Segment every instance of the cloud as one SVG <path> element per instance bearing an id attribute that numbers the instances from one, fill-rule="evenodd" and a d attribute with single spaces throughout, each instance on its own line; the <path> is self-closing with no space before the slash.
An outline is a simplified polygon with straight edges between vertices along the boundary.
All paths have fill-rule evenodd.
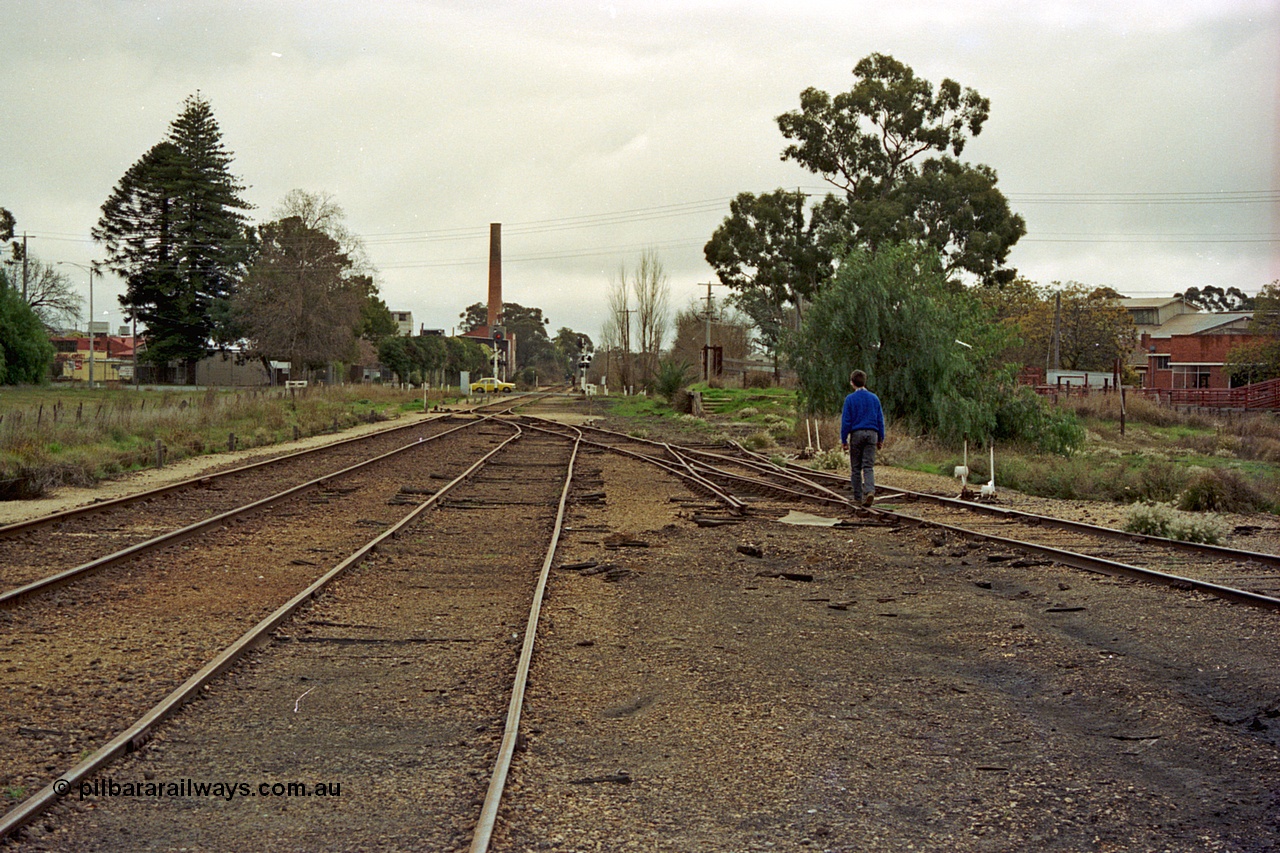
<path id="1" fill-rule="evenodd" d="M 0 55 L 6 95 L 0 131 L 0 204 L 13 210 L 41 257 L 82 262 L 101 254 L 86 238 L 101 205 L 122 173 L 162 136 L 187 96 L 199 89 L 209 100 L 260 218 L 292 188 L 331 192 L 367 243 L 387 302 L 430 327 L 451 327 L 465 306 L 485 298 L 488 223 L 504 223 L 504 289 L 509 300 L 543 308 L 553 324 L 598 333 L 609 279 L 647 247 L 658 248 L 680 305 L 711 275 L 700 250 L 738 192 L 790 187 L 825 192 L 819 179 L 778 158 L 784 143 L 774 121 L 809 85 L 835 92 L 848 89 L 856 60 L 873 51 L 890 53 L 935 83 L 948 76 L 992 99 L 992 118 L 964 157 L 991 165 L 1031 229 L 1012 261 L 1036 281 L 1077 280 L 1152 295 L 1213 283 L 1252 291 L 1276 276 L 1276 117 L 1280 14 L 1271 2 L 834 2 L 379 2 L 70 2 L 52 16 L 46 3 L 18 0 L 7 5 Z"/>

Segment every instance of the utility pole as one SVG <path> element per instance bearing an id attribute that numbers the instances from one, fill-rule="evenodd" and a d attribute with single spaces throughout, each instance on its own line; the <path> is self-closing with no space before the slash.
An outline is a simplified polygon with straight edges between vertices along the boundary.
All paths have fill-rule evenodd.
<path id="1" fill-rule="evenodd" d="M 1047 369 L 1060 370 L 1060 347 L 1061 325 L 1061 292 L 1055 294 L 1055 308 L 1050 350 L 1048 357 Z"/>
<path id="2" fill-rule="evenodd" d="M 630 315 L 638 309 L 621 309 L 619 313 L 623 315 L 622 331 L 623 357 L 623 395 L 629 393 L 631 375 L 630 370 Z"/>
<path id="3" fill-rule="evenodd" d="M 22 261 L 23 265 L 22 284 L 22 291 L 23 301 L 26 302 L 28 297 L 28 236 L 24 231 L 23 238 L 23 254 Z"/>
<path id="4" fill-rule="evenodd" d="M 88 266 L 73 262 L 57 261 L 59 265 L 71 265 L 87 271 L 89 276 L 89 309 L 88 322 L 89 344 L 89 388 L 93 389 L 95 385 L 95 354 L 93 325 L 94 321 L 93 276 L 98 273 L 96 261 Z M 24 298 L 25 296 L 25 284 L 24 286 Z"/>
<path id="5" fill-rule="evenodd" d="M 705 298 L 707 303 L 705 314 L 705 343 L 703 353 L 703 364 L 704 380 L 710 381 L 712 360 L 711 349 L 711 322 L 713 307 L 712 287 L 719 284 L 723 286 L 721 282 L 706 281 L 707 293 Z"/>

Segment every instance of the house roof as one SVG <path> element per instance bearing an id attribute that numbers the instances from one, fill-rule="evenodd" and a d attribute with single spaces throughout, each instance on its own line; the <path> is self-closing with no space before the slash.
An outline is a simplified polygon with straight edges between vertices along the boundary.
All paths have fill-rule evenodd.
<path id="1" fill-rule="evenodd" d="M 1125 298 L 1118 300 L 1119 304 L 1126 309 L 1159 308 L 1171 304 L 1184 301 L 1182 297 L 1151 297 L 1149 298 Z"/>
<path id="2" fill-rule="evenodd" d="M 1253 312 L 1218 312 L 1216 313 L 1191 313 L 1178 315 L 1153 330 L 1149 333 L 1152 338 L 1169 338 L 1175 335 L 1198 335 L 1240 322 L 1240 332 L 1246 331 L 1247 322 L 1253 318 Z"/>

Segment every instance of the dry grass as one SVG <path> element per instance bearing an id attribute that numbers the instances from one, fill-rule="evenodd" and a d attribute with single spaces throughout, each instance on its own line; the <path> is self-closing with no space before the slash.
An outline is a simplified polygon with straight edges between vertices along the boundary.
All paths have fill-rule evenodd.
<path id="1" fill-rule="evenodd" d="M 138 391 L 119 389 L 31 389 L 4 392 L 0 400 L 0 499 L 34 498 L 59 485 L 87 485 L 118 473 L 155 463 L 157 441 L 163 445 L 166 459 L 174 460 L 230 448 L 233 438 L 236 448 L 261 446 L 328 431 L 386 417 L 391 410 L 422 406 L 417 392 L 374 386 L 333 386 L 292 392 L 281 389 L 214 390 L 190 392 Z"/>

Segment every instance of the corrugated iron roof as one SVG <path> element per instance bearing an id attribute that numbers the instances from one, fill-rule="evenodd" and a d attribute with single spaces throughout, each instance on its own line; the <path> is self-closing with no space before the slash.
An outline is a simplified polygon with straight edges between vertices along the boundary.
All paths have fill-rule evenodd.
<path id="1" fill-rule="evenodd" d="M 1242 321 L 1252 320 L 1253 312 L 1219 312 L 1217 313 L 1190 313 L 1177 315 L 1165 323 L 1149 332 L 1151 338 L 1169 338 L 1175 335 L 1197 335 Z M 1241 324 L 1240 332 L 1246 331 L 1245 324 Z"/>
<path id="2" fill-rule="evenodd" d="M 1151 297 L 1149 298 L 1125 298 L 1118 300 L 1119 304 L 1125 308 L 1159 308 L 1170 304 L 1184 301 L 1182 297 Z"/>

